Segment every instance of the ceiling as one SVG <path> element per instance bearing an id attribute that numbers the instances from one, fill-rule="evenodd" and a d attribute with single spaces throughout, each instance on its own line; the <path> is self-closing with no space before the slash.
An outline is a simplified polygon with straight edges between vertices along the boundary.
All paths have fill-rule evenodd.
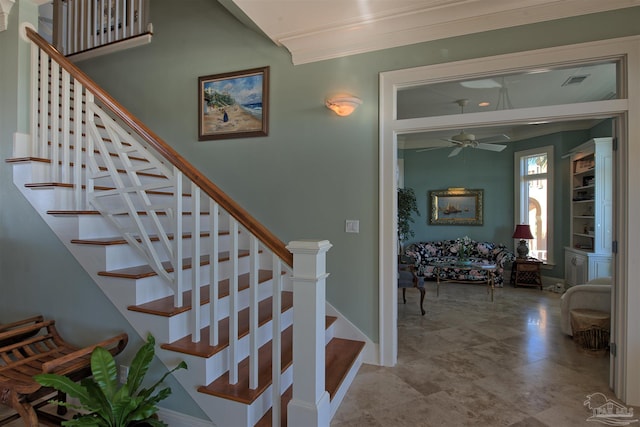
<path id="1" fill-rule="evenodd" d="M 540 69 L 533 71 L 476 80 L 455 81 L 410 87 L 398 91 L 397 100 L 397 118 L 405 119 L 534 107 L 568 104 L 614 99 L 617 95 L 616 79 L 617 69 L 615 62 L 604 62 L 552 69 Z M 466 133 L 473 133 L 479 139 L 488 138 L 498 135 L 507 135 L 511 142 L 562 131 L 588 129 L 595 125 L 604 118 L 591 118 L 586 120 L 514 125 L 495 127 L 464 129 Z M 399 135 L 399 149 L 409 149 L 431 147 L 448 147 L 452 145 L 444 141 L 459 131 L 448 131 Z"/>
<path id="2" fill-rule="evenodd" d="M 290 53 L 295 65 L 468 34 L 617 9 L 640 5 L 640 0 L 399 0 L 217 0 L 242 22 L 260 30 L 276 44 L 285 47 Z"/>
<path id="3" fill-rule="evenodd" d="M 218 0 L 240 21 L 271 39 L 276 45 L 283 46 L 289 51 L 294 65 L 302 64 L 473 33 L 640 5 L 640 0 L 349 0 Z M 498 109 L 562 104 L 615 98 L 615 65 L 596 65 L 543 72 L 506 76 L 490 81 L 452 82 L 410 88 L 398 93 L 398 118 L 409 118 L 462 113 L 457 100 L 468 99 L 465 113 Z M 560 131 L 590 128 L 598 122 L 593 120 L 464 130 L 481 138 L 501 134 L 507 134 L 512 141 Z M 449 145 L 442 140 L 451 136 L 453 131 L 406 134 L 399 138 L 399 148 L 413 149 Z M 585 79 L 574 84 L 564 84 L 571 79 L 587 75 Z M 479 107 L 480 102 L 489 102 L 487 107 Z"/>

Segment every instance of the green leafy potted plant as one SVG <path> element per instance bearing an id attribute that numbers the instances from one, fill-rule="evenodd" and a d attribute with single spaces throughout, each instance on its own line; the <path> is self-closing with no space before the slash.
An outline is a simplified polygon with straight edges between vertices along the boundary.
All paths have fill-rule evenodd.
<path id="1" fill-rule="evenodd" d="M 126 383 L 119 386 L 116 365 L 113 355 L 102 347 L 98 347 L 92 352 L 91 359 L 92 378 L 83 379 L 79 385 L 65 376 L 54 374 L 39 374 L 34 377 L 36 381 L 44 386 L 53 388 L 80 400 L 79 406 L 59 401 L 51 401 L 57 405 L 69 407 L 81 411 L 73 419 L 62 422 L 62 426 L 124 427 L 137 426 L 168 426 L 163 422 L 158 420 L 156 414 L 158 410 L 157 403 L 169 396 L 171 392 L 170 387 L 165 387 L 156 392 L 157 388 L 169 374 L 179 369 L 187 369 L 186 363 L 182 361 L 149 388 L 140 388 L 154 355 L 155 339 L 150 333 L 146 342 L 137 352 L 130 367 Z"/>
<path id="2" fill-rule="evenodd" d="M 414 222 L 413 217 L 412 217 L 414 213 L 420 216 L 420 213 L 418 209 L 415 193 L 412 188 L 398 188 L 398 207 L 397 211 L 398 223 L 398 231 L 399 253 L 402 254 L 402 242 L 415 234 L 410 225 Z"/>

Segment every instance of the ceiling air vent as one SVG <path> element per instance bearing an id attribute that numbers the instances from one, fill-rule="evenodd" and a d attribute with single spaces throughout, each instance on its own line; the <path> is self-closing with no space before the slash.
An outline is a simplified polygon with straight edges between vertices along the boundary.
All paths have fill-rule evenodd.
<path id="1" fill-rule="evenodd" d="M 576 75 L 568 78 L 562 85 L 562 86 L 566 86 L 579 84 L 583 82 L 590 75 Z"/>

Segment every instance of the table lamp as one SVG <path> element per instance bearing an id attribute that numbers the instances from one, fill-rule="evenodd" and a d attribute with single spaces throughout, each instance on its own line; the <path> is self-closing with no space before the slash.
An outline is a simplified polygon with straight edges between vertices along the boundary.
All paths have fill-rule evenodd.
<path id="1" fill-rule="evenodd" d="M 533 239 L 534 237 L 531 232 L 529 224 L 521 224 L 517 225 L 512 237 L 515 239 L 521 239 L 517 248 L 518 258 L 526 259 L 529 251 L 526 240 L 529 239 Z"/>

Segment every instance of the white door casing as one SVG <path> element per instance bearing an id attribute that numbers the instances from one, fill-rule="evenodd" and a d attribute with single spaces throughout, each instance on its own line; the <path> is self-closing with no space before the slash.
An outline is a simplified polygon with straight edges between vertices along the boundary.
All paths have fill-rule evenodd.
<path id="1" fill-rule="evenodd" d="M 476 59 L 380 73 L 379 186 L 379 285 L 380 317 L 379 332 L 380 364 L 393 367 L 397 362 L 397 243 L 397 209 L 395 172 L 397 161 L 397 135 L 407 133 L 457 129 L 467 127 L 548 120 L 567 120 L 606 116 L 619 118 L 619 147 L 617 154 L 615 218 L 618 253 L 614 257 L 614 276 L 615 280 L 614 303 L 616 309 L 612 320 L 613 340 L 617 346 L 617 356 L 614 360 L 615 372 L 614 393 L 628 405 L 640 405 L 640 326 L 640 312 L 635 307 L 635 302 L 640 300 L 640 284 L 636 278 L 640 277 L 640 228 L 630 226 L 631 219 L 640 217 L 640 193 L 630 183 L 640 182 L 640 170 L 633 162 L 640 159 L 640 122 L 626 117 L 639 117 L 640 110 L 640 37 L 635 36 Z M 621 99 L 576 104 L 506 110 L 458 115 L 397 120 L 396 111 L 396 95 L 399 88 L 430 83 L 484 77 L 546 67 L 556 67 L 595 60 L 619 60 L 621 65 Z"/>

